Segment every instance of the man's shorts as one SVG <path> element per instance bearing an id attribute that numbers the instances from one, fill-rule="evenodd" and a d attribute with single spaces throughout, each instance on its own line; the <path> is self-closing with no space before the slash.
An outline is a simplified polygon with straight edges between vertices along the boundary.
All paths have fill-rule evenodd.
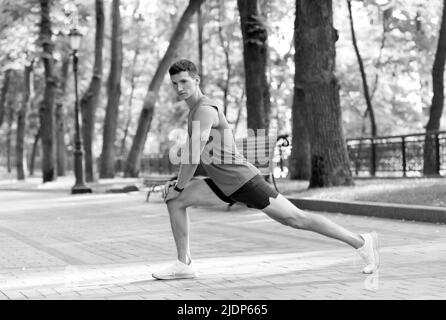
<path id="1" fill-rule="evenodd" d="M 226 196 L 218 187 L 211 178 L 204 178 L 205 181 L 214 192 L 222 201 L 226 202 L 231 205 L 237 202 L 244 203 L 250 208 L 263 209 L 270 204 L 269 197 L 276 198 L 279 193 L 269 185 L 261 175 L 256 175 L 256 176 L 244 184 L 244 185 L 229 196 Z"/>

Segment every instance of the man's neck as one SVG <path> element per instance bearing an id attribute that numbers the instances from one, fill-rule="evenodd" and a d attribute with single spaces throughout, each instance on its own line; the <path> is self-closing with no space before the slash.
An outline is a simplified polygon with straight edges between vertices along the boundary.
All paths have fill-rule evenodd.
<path id="1" fill-rule="evenodd" d="M 185 101 L 189 108 L 189 109 L 193 109 L 199 102 L 204 96 L 204 94 L 200 91 L 202 90 L 197 90 L 197 92 L 193 95 L 187 99 Z"/>

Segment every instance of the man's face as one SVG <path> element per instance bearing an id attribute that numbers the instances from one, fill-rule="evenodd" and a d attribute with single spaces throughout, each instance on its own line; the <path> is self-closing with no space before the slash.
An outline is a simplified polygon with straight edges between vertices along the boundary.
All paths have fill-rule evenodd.
<path id="1" fill-rule="evenodd" d="M 180 100 L 185 100 L 192 96 L 196 91 L 198 87 L 199 81 L 199 77 L 195 78 L 191 77 L 187 71 L 183 71 L 173 75 L 171 75 L 171 79 L 173 87 L 177 94 Z"/>

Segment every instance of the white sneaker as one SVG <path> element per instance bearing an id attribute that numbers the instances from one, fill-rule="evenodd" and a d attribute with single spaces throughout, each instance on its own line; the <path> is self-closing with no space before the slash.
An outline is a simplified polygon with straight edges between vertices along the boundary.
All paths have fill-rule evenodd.
<path id="1" fill-rule="evenodd" d="M 196 276 L 191 264 L 188 265 L 178 260 L 174 263 L 174 264 L 169 267 L 165 268 L 167 269 L 162 270 L 152 273 L 152 277 L 153 277 L 159 280 L 165 280 L 184 279 L 188 279 L 195 278 Z"/>
<path id="2" fill-rule="evenodd" d="M 358 254 L 362 257 L 366 264 L 362 272 L 366 274 L 371 274 L 377 271 L 380 263 L 379 259 L 378 244 L 378 236 L 376 232 L 372 232 L 365 234 L 361 234 L 364 240 L 364 245 L 357 249 Z"/>

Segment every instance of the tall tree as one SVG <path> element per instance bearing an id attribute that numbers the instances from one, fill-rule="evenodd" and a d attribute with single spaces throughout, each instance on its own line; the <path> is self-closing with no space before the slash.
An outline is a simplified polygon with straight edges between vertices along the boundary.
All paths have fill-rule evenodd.
<path id="1" fill-rule="evenodd" d="M 80 104 L 82 119 L 82 131 L 84 151 L 85 173 L 85 178 L 87 182 L 93 182 L 95 179 L 95 164 L 92 146 L 93 147 L 94 127 L 96 116 L 96 111 L 99 100 L 102 80 L 103 68 L 102 60 L 103 58 L 104 31 L 104 5 L 103 0 L 95 0 L 96 20 L 95 47 L 93 74 L 88 88 L 81 99 Z"/>
<path id="2" fill-rule="evenodd" d="M 138 40 L 135 48 L 133 58 L 131 63 L 130 80 L 130 94 L 128 99 L 127 112 L 127 117 L 124 130 L 124 134 L 121 141 L 121 145 L 119 155 L 123 156 L 123 155 L 127 153 L 127 138 L 129 134 L 130 126 L 132 122 L 132 108 L 133 104 L 137 78 L 140 76 L 140 72 L 137 71 L 137 64 L 141 51 L 141 45 L 140 41 L 141 33 L 141 25 L 144 19 L 141 13 L 138 13 L 140 2 L 138 1 L 133 12 L 132 17 L 132 29 L 136 29 L 134 32 Z"/>
<path id="3" fill-rule="evenodd" d="M 229 88 L 229 84 L 232 76 L 231 72 L 232 67 L 230 59 L 230 51 L 231 53 L 230 42 L 226 38 L 224 34 L 223 27 L 224 22 L 226 19 L 225 7 L 225 3 L 219 0 L 218 5 L 218 32 L 220 43 L 224 53 L 226 70 L 226 75 L 225 79 L 222 84 L 221 87 L 223 91 L 223 106 L 224 114 L 227 115 L 228 104 Z"/>
<path id="4" fill-rule="evenodd" d="M 115 171 L 115 143 L 121 91 L 122 57 L 122 33 L 120 11 L 120 0 L 113 0 L 112 5 L 112 25 L 111 48 L 111 61 L 110 72 L 107 85 L 107 90 L 108 98 L 103 133 L 103 141 L 101 157 L 100 174 L 100 178 L 110 178 L 114 177 Z"/>
<path id="5" fill-rule="evenodd" d="M 203 36 L 204 22 L 204 18 L 203 13 L 201 7 L 199 7 L 197 11 L 197 17 L 198 49 L 198 66 L 201 77 L 200 81 L 200 85 L 203 90 L 205 87 L 204 75 L 203 56 Z"/>
<path id="6" fill-rule="evenodd" d="M 152 120 L 155 106 L 163 79 L 169 67 L 173 61 L 176 52 L 184 36 L 193 16 L 204 1 L 205 0 L 190 0 L 190 1 L 179 22 L 170 40 L 169 45 L 164 56 L 160 62 L 154 75 L 149 85 L 144 101 L 142 110 L 140 115 L 137 129 L 126 163 L 125 176 L 130 177 L 137 177 L 139 173 L 140 161 L 140 156 L 145 144 Z"/>
<path id="7" fill-rule="evenodd" d="M 305 97 L 302 88 L 298 87 L 303 83 L 302 75 L 299 71 L 304 61 L 298 60 L 304 57 L 301 55 L 295 55 L 294 89 L 292 109 L 292 138 L 291 145 L 292 145 L 290 157 L 290 179 L 306 180 L 310 178 L 311 167 L 310 164 L 310 142 L 307 128 L 303 117 L 305 105 Z M 294 34 L 293 42 L 295 42 L 296 35 Z"/>
<path id="8" fill-rule="evenodd" d="M 20 77 L 19 73 L 15 70 L 13 70 L 11 76 L 11 83 L 9 91 L 8 89 L 7 101 L 5 106 L 6 108 L 5 112 L 7 128 L 6 135 L 6 146 L 7 166 L 7 170 L 10 174 L 12 170 L 12 160 L 13 156 L 12 151 L 12 143 L 13 125 L 16 111 L 17 107 L 17 100 L 16 96 L 19 92 L 19 85 Z"/>
<path id="9" fill-rule="evenodd" d="M 41 129 L 39 125 L 37 132 L 34 135 L 34 139 L 32 147 L 31 155 L 30 160 L 29 172 L 30 176 L 33 176 L 34 174 L 34 167 L 37 151 L 38 143 L 41 138 Z"/>
<path id="10" fill-rule="evenodd" d="M 357 43 L 351 6 L 351 0 L 347 0 L 347 4 L 348 8 L 350 25 L 351 31 L 352 40 L 355 52 L 358 62 L 362 81 L 363 87 L 363 92 L 366 104 L 367 113 L 370 117 L 371 133 L 374 138 L 377 134 L 377 129 L 374 111 L 372 104 L 368 86 L 367 82 L 367 78 L 362 57 L 361 56 Z"/>
<path id="11" fill-rule="evenodd" d="M 438 156 L 435 145 L 437 143 L 433 137 L 428 133 L 430 132 L 439 130 L 440 126 L 440 122 L 444 106 L 444 74 L 446 55 L 446 0 L 443 0 L 443 10 L 440 30 L 438 40 L 437 50 L 435 56 L 432 72 L 433 88 L 433 96 L 430 111 L 429 120 L 426 126 L 426 135 L 424 151 L 424 174 L 429 175 L 433 174 L 438 175 L 439 173 L 436 160 Z"/>
<path id="12" fill-rule="evenodd" d="M 31 78 L 31 74 L 33 69 L 34 59 L 29 64 L 25 65 L 24 70 L 22 96 L 21 107 L 18 113 L 17 122 L 16 149 L 16 160 L 17 180 L 25 180 L 25 173 L 24 166 L 25 168 L 26 159 L 24 155 L 24 146 L 26 123 L 26 118 L 27 112 L 30 108 L 32 91 L 31 83 L 32 84 Z"/>
<path id="13" fill-rule="evenodd" d="M 65 119 L 64 104 L 66 89 L 66 85 L 68 76 L 70 57 L 66 52 L 62 59 L 62 63 L 60 73 L 59 85 L 57 98 L 55 114 L 56 133 L 57 165 L 57 176 L 64 176 L 66 167 L 66 155 L 65 132 Z"/>
<path id="14" fill-rule="evenodd" d="M 0 128 L 3 122 L 6 107 L 5 106 L 6 102 L 6 98 L 9 88 L 11 72 L 11 69 L 8 69 L 5 71 L 3 85 L 0 94 Z"/>
<path id="15" fill-rule="evenodd" d="M 237 2 L 240 15 L 243 41 L 243 51 L 245 74 L 246 97 L 247 115 L 247 124 L 249 129 L 269 129 L 270 100 L 270 94 L 266 75 L 268 54 L 267 45 L 267 41 L 268 37 L 266 28 L 263 21 L 264 19 L 261 15 L 258 0 L 238 0 Z"/>
<path id="16" fill-rule="evenodd" d="M 234 132 L 237 132 L 237 129 L 240 123 L 240 121 L 242 114 L 242 106 L 241 102 L 244 100 L 245 94 L 245 90 L 242 90 L 240 98 L 236 101 L 239 102 L 235 104 L 239 106 L 239 107 L 237 111 L 237 116 L 235 121 L 234 122 Z"/>
<path id="17" fill-rule="evenodd" d="M 392 14 L 392 8 L 388 8 L 382 10 L 378 8 L 379 12 L 381 13 L 382 19 L 382 36 L 380 41 L 379 52 L 378 56 L 374 64 L 375 74 L 371 91 L 370 98 L 372 102 L 378 87 L 378 83 L 380 72 L 379 72 L 383 65 L 383 61 L 382 61 L 384 49 L 386 44 L 387 37 L 389 30 L 389 21 Z M 368 111 L 366 110 L 363 117 L 367 116 Z"/>
<path id="18" fill-rule="evenodd" d="M 55 137 L 54 114 L 54 101 L 56 85 L 54 74 L 53 48 L 50 14 L 51 0 L 40 0 L 41 11 L 40 42 L 43 48 L 42 59 L 45 71 L 45 87 L 43 97 L 40 106 L 39 113 L 41 133 L 42 157 L 42 168 L 43 182 L 47 182 L 55 180 L 56 176 L 56 158 Z"/>
<path id="19" fill-rule="evenodd" d="M 295 35 L 295 47 L 296 73 L 302 74 L 296 86 L 298 98 L 304 101 L 302 110 L 310 139 L 311 151 L 311 174 L 309 188 L 339 185 L 352 185 L 353 181 L 349 165 L 347 150 L 342 128 L 342 120 L 339 96 L 339 85 L 334 73 L 335 69 L 335 43 L 338 37 L 337 32 L 333 26 L 332 0 L 296 0 Z"/>

